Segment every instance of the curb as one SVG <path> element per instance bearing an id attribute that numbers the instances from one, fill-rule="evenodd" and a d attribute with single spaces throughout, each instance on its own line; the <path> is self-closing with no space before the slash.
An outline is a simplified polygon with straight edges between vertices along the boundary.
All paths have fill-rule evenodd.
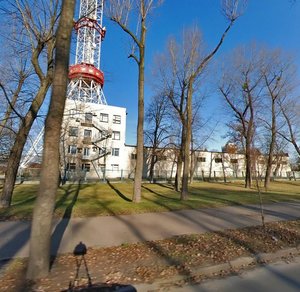
<path id="1" fill-rule="evenodd" d="M 254 268 L 259 265 L 264 265 L 268 263 L 273 262 L 279 261 L 286 258 L 292 257 L 296 257 L 300 256 L 300 244 L 296 247 L 279 250 L 273 253 L 260 253 L 256 255 L 246 257 L 242 257 L 234 259 L 225 263 L 209 266 L 204 266 L 196 268 L 191 271 L 192 276 L 181 275 L 177 275 L 166 280 L 158 280 L 150 284 L 135 284 L 135 288 L 140 292 L 147 291 L 159 291 L 165 288 L 173 286 L 182 285 L 185 283 L 193 281 L 193 278 L 199 277 L 206 278 L 211 278 L 220 275 L 220 273 L 225 274 L 235 273 L 242 269 L 242 270 Z"/>

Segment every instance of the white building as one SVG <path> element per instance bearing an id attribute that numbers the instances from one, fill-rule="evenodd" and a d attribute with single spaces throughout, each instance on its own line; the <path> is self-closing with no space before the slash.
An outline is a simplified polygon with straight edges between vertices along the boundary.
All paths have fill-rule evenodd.
<path id="1" fill-rule="evenodd" d="M 85 178 L 103 178 L 103 176 L 117 176 L 118 171 L 127 167 L 125 156 L 125 141 L 126 119 L 126 109 L 124 108 L 100 104 L 83 102 L 67 99 L 66 101 L 65 114 L 62 128 L 63 136 L 61 145 L 62 147 L 62 168 L 69 179 L 72 178 L 77 179 L 78 177 Z"/>
<path id="2" fill-rule="evenodd" d="M 62 165 L 62 174 L 66 179 L 73 180 L 83 179 L 90 180 L 101 180 L 105 178 L 134 178 L 134 174 L 136 159 L 136 146 L 125 145 L 126 121 L 126 109 L 124 108 L 100 104 L 76 101 L 67 98 L 66 102 L 65 115 L 62 128 L 62 155 L 61 159 Z M 245 157 L 243 154 L 208 151 L 197 151 L 193 153 L 192 165 L 194 178 L 223 178 L 224 176 L 228 178 L 241 178 L 245 176 Z M 159 179 L 174 179 L 176 172 L 176 156 L 174 150 L 170 149 L 159 151 L 160 154 L 155 157 L 154 178 Z M 288 155 L 280 155 L 274 161 L 273 174 L 278 177 L 289 177 L 291 170 L 288 161 Z M 150 170 L 151 148 L 145 147 L 144 156 L 144 160 L 143 177 L 148 179 Z M 266 162 L 265 158 L 261 155 L 255 160 L 255 169 L 261 177 L 264 175 Z"/>
<path id="3" fill-rule="evenodd" d="M 204 178 L 227 178 L 243 178 L 245 175 L 245 155 L 238 153 L 231 153 L 211 151 L 194 151 L 193 158 L 191 163 L 193 170 L 193 174 L 195 178 L 203 179 Z M 159 179 L 174 179 L 176 174 L 176 156 L 173 149 L 160 149 L 156 158 L 156 162 L 154 168 L 154 178 Z M 136 146 L 125 145 L 125 156 L 123 157 L 125 168 L 119 171 L 118 177 L 129 178 L 133 179 L 136 160 Z M 291 176 L 291 169 L 289 163 L 289 158 L 287 154 L 284 154 L 275 156 L 273 164 L 272 173 L 273 176 L 285 178 Z M 253 173 L 257 172 L 258 175 L 262 177 L 265 175 L 266 167 L 266 158 L 261 154 L 253 163 Z M 152 153 L 151 148 L 145 146 L 144 151 L 144 158 L 143 177 L 148 179 L 150 170 L 150 161 Z"/>

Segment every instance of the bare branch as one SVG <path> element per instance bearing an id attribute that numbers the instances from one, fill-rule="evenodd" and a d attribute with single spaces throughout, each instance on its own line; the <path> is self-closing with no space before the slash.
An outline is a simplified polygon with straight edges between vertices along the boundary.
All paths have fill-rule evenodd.
<path id="1" fill-rule="evenodd" d="M 230 21 L 234 21 L 243 14 L 246 9 L 248 2 L 247 0 L 222 0 L 222 12 L 225 17 Z"/>
<path id="2" fill-rule="evenodd" d="M 9 98 L 5 88 L 0 81 L 0 88 L 1 88 L 8 103 L 12 111 L 21 119 L 23 119 L 23 116 L 17 112 L 14 106 L 11 102 Z"/>

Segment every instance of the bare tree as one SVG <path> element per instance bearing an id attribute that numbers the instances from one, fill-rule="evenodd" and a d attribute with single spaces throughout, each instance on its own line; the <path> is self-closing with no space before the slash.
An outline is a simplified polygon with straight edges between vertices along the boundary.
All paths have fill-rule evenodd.
<path id="1" fill-rule="evenodd" d="M 187 94 L 189 73 L 191 72 L 196 60 L 201 55 L 200 51 L 201 35 L 199 30 L 197 28 L 186 31 L 184 31 L 182 43 L 178 43 L 174 38 L 169 39 L 166 52 L 157 56 L 156 59 L 156 69 L 155 75 L 158 76 L 157 80 L 159 81 L 158 90 L 164 94 L 165 98 L 168 99 L 173 109 L 174 123 L 179 120 L 180 128 L 180 144 L 177 161 L 177 168 L 175 184 L 175 190 L 180 191 L 182 167 L 183 165 L 183 151 L 186 139 L 187 107 L 186 98 Z"/>
<path id="2" fill-rule="evenodd" d="M 1 54 L 2 52 L 2 57 L 0 61 L 0 70 L 2 73 L 0 79 L 0 102 L 3 106 L 0 109 L 0 154 L 3 160 L 7 161 L 9 156 L 10 151 L 14 144 L 15 139 L 22 117 L 22 113 L 28 109 L 27 104 L 31 101 L 33 92 L 36 88 L 34 79 L 32 76 L 32 69 L 29 53 L 25 51 L 19 43 L 20 39 L 20 34 L 16 35 L 12 33 L 8 34 L 7 31 L 13 31 L 15 27 L 9 26 L 8 27 L 5 20 L 3 24 L 0 27 L 0 32 L 2 43 Z M 7 20 L 5 15 L 3 19 Z"/>
<path id="3" fill-rule="evenodd" d="M 141 199 L 141 189 L 143 166 L 144 129 L 144 104 L 145 58 L 146 40 L 147 24 L 147 20 L 151 11 L 163 1 L 161 0 L 153 1 L 155 0 L 126 0 L 122 1 L 116 0 L 110 0 L 109 13 L 110 19 L 116 23 L 131 39 L 133 43 L 133 47 L 132 51 L 129 55 L 129 58 L 133 58 L 136 62 L 138 66 L 138 112 L 137 135 L 137 156 L 135 174 L 134 185 L 133 202 L 139 203 Z M 136 10 L 136 28 L 130 28 L 129 19 L 132 13 L 134 7 Z"/>
<path id="4" fill-rule="evenodd" d="M 57 22 L 59 10 L 59 0 L 48 2 L 49 1 L 40 0 L 40 3 L 32 3 L 32 1 L 9 1 L 7 7 L 7 14 L 16 17 L 21 26 L 22 36 L 22 49 L 27 50 L 31 55 L 31 61 L 34 71 L 39 83 L 38 88 L 33 99 L 32 99 L 25 115 L 20 117 L 21 121 L 19 128 L 16 134 L 15 142 L 10 151 L 0 205 L 3 207 L 9 207 L 11 203 L 12 194 L 21 157 L 24 146 L 32 125 L 35 120 L 51 84 L 53 76 L 53 56 L 55 45 L 55 37 L 54 33 Z"/>
<path id="5" fill-rule="evenodd" d="M 0 138 L 3 131 L 7 126 L 10 120 L 14 118 L 22 118 L 20 112 L 17 108 L 17 103 L 18 99 L 22 94 L 24 90 L 26 80 L 30 75 L 30 68 L 27 67 L 27 61 L 19 60 L 22 62 L 15 67 L 11 68 L 12 74 L 8 74 L 6 69 L 6 76 L 9 75 L 10 81 L 5 84 L 0 79 L 0 87 L 2 90 L 4 98 L 3 102 L 7 105 L 5 112 L 1 113 L 0 130 Z"/>
<path id="6" fill-rule="evenodd" d="M 269 133 L 267 136 L 269 137 L 267 161 L 266 166 L 266 171 L 264 183 L 264 187 L 267 189 L 269 185 L 274 160 L 278 155 L 274 157 L 275 151 L 276 149 L 278 132 L 280 125 L 278 125 L 278 117 L 280 113 L 280 109 L 279 104 L 283 103 L 287 95 L 289 95 L 293 87 L 292 85 L 294 72 L 292 64 L 288 59 L 283 57 L 280 51 L 263 50 L 263 59 L 261 72 L 262 76 L 263 84 L 265 91 L 266 102 L 260 120 L 262 120 Z M 266 109 L 270 108 L 270 116 L 266 110 Z M 268 120 L 268 115 L 271 118 Z"/>
<path id="7" fill-rule="evenodd" d="M 188 187 L 190 167 L 190 156 L 192 135 L 193 103 L 193 98 L 199 77 L 211 60 L 221 47 L 227 34 L 240 14 L 240 1 L 223 1 L 223 11 L 229 22 L 220 39 L 216 46 L 208 53 L 204 54 L 202 50 L 202 41 L 200 32 L 197 28 L 184 32 L 182 44 L 178 45 L 175 40 L 170 40 L 168 46 L 168 51 L 166 56 L 160 58 L 160 67 L 159 71 L 166 95 L 170 100 L 174 108 L 177 113 L 182 125 L 181 138 L 181 148 L 180 155 L 178 159 L 177 170 L 177 180 L 181 174 L 181 165 L 183 165 L 183 169 L 181 193 L 181 199 L 184 200 L 188 199 Z M 172 69 L 167 70 L 168 67 Z"/>
<path id="8" fill-rule="evenodd" d="M 253 47 L 249 50 L 242 48 L 233 51 L 232 58 L 228 58 L 228 63 L 226 63 L 223 75 L 222 80 L 219 86 L 219 91 L 224 98 L 233 115 L 233 121 L 231 129 L 237 130 L 237 135 L 241 140 L 241 144 L 243 145 L 245 156 L 246 169 L 245 186 L 246 188 L 251 187 L 251 171 L 252 167 L 251 160 L 251 150 L 253 146 L 255 130 L 255 112 L 262 90 L 261 84 L 262 77 L 259 71 L 261 60 L 260 55 Z"/>
<path id="9" fill-rule="evenodd" d="M 192 127 L 191 148 L 191 154 L 190 171 L 189 182 L 192 184 L 197 164 L 197 160 L 199 157 L 199 150 L 203 150 L 205 148 L 205 144 L 212 136 L 215 130 L 215 124 L 211 122 L 211 117 L 207 118 L 208 119 L 203 120 L 201 114 L 201 109 L 205 109 L 203 103 L 205 96 L 201 96 L 200 98 L 194 98 L 193 107 Z"/>
<path id="10" fill-rule="evenodd" d="M 169 143 L 172 136 L 172 132 L 170 122 L 169 106 L 168 101 L 163 95 L 158 95 L 153 97 L 150 103 L 147 108 L 145 118 L 146 125 L 145 136 L 145 141 L 147 146 L 150 146 L 150 159 L 149 178 L 153 182 L 154 168 L 159 156 L 164 154 L 165 148 L 169 146 Z"/>
<path id="11" fill-rule="evenodd" d="M 55 57 L 55 67 L 53 85 L 49 110 L 46 121 L 45 126 L 44 148 L 42 165 L 40 186 L 34 208 L 31 234 L 30 241 L 30 251 L 27 275 L 27 279 L 36 279 L 48 274 L 50 258 L 50 245 L 52 222 L 54 208 L 59 175 L 59 151 L 61 128 L 64 110 L 68 78 L 69 54 L 75 4 L 75 0 L 67 0 L 63 2 L 61 15 L 56 35 L 57 43 Z"/>
<path id="12" fill-rule="evenodd" d="M 186 140 L 184 144 L 183 159 L 184 165 L 182 182 L 181 199 L 184 200 L 188 199 L 188 181 L 190 165 L 190 148 L 192 131 L 191 127 L 192 123 L 192 99 L 194 91 L 194 84 L 197 78 L 211 60 L 220 49 L 224 41 L 226 36 L 236 20 L 240 16 L 244 9 L 245 1 L 233 0 L 223 0 L 222 7 L 223 13 L 229 22 L 220 39 L 215 48 L 194 64 L 193 69 L 190 73 L 188 78 L 187 101 L 187 107 L 186 132 Z"/>
<path id="13" fill-rule="evenodd" d="M 300 107 L 299 100 L 299 96 L 292 96 L 286 100 L 284 101 L 286 102 L 280 102 L 280 107 L 281 111 L 285 124 L 277 133 L 287 141 L 292 144 L 295 150 L 300 157 L 300 123 L 299 113 Z"/>

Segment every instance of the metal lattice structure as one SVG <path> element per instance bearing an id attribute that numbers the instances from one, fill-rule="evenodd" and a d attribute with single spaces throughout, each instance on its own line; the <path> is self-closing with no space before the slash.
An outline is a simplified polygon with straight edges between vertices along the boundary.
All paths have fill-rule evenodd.
<path id="1" fill-rule="evenodd" d="M 104 78 L 104 73 L 100 70 L 101 50 L 101 44 L 105 36 L 106 31 L 105 27 L 102 27 L 103 15 L 103 8 L 104 0 L 80 0 L 79 16 L 78 21 L 74 23 L 74 28 L 77 34 L 75 64 L 70 66 L 69 71 L 69 77 L 70 81 L 68 87 L 67 94 L 67 98 L 76 101 L 84 103 L 93 103 L 107 105 L 107 103 L 103 92 Z M 20 169 L 26 168 L 36 157 L 41 157 L 43 146 L 44 127 L 33 143 L 31 148 L 29 150 L 23 157 L 20 164 Z"/>
<path id="2" fill-rule="evenodd" d="M 104 73 L 100 70 L 101 50 L 101 43 L 105 36 L 105 27 L 102 27 L 103 15 L 103 4 L 104 0 L 81 0 L 80 5 L 79 18 L 74 27 L 77 34 L 77 38 L 75 64 L 70 67 L 69 76 L 70 80 L 67 97 L 70 99 L 84 102 L 102 104 L 107 104 L 102 88 L 104 84 Z"/>
<path id="3" fill-rule="evenodd" d="M 39 160 L 41 160 L 41 155 L 43 148 L 43 142 L 44 130 L 44 126 L 36 138 L 33 142 L 31 147 L 28 152 L 24 155 L 20 164 L 19 168 L 22 169 L 26 168 L 29 164 L 35 157 Z"/>

